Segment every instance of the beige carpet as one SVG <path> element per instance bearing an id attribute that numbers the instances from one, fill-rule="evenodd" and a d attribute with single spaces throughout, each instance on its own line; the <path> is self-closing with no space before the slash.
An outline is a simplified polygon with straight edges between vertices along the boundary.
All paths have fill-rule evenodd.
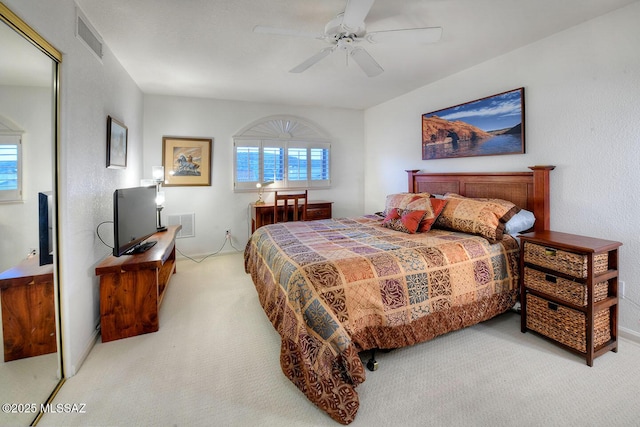
<path id="1" fill-rule="evenodd" d="M 8 411 L 4 407 L 0 414 L 0 426 L 28 425 L 35 419 L 37 412 L 32 414 L 31 407 L 27 412 L 23 409 L 19 410 L 17 405 L 34 404 L 39 412 L 40 405 L 47 400 L 59 382 L 59 370 L 57 353 L 43 355 L 5 362 L 0 354 L 0 403 L 17 404 Z"/>
<path id="2" fill-rule="evenodd" d="M 250 277 L 244 274 L 242 254 L 215 256 L 199 264 L 186 260 L 180 260 L 160 312 L 160 332 L 107 343 L 98 342 L 77 374 L 65 383 L 53 403 L 84 404 L 84 413 L 58 413 L 45 415 L 38 425 L 191 426 L 333 426 L 339 425 L 308 401 L 281 373 L 279 365 L 279 338 L 260 308 Z M 589 426 L 594 425 L 631 426 L 640 424 L 640 344 L 621 339 L 619 352 L 602 355 L 591 369 L 579 358 L 530 333 L 522 334 L 519 329 L 519 315 L 508 313 L 488 322 L 438 338 L 433 341 L 379 355 L 380 370 L 367 373 L 367 381 L 358 387 L 361 404 L 354 426 Z"/>

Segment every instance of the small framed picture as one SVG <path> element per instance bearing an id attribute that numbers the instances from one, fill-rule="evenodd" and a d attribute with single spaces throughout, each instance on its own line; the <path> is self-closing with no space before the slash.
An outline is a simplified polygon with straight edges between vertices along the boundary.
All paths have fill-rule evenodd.
<path id="1" fill-rule="evenodd" d="M 164 186 L 211 186 L 211 177 L 212 139 L 203 138 L 165 137 L 163 139 L 163 163 L 165 175 L 164 178 Z"/>
<path id="2" fill-rule="evenodd" d="M 127 162 L 128 129 L 124 124 L 109 116 L 107 117 L 107 168 L 111 168 L 122 169 L 126 168 Z"/>

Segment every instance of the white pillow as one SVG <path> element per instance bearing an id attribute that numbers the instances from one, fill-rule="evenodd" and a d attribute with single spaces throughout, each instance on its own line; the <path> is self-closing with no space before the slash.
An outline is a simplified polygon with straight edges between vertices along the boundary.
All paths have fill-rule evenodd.
<path id="1" fill-rule="evenodd" d="M 515 235 L 529 229 L 534 225 L 535 221 L 535 217 L 533 213 L 525 209 L 521 209 L 518 213 L 511 218 L 505 225 L 504 233 L 512 235 Z"/>

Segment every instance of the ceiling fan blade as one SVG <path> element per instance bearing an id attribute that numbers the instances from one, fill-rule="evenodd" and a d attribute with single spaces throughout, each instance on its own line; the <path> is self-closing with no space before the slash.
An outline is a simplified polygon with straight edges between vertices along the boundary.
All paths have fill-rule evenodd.
<path id="1" fill-rule="evenodd" d="M 355 32 L 356 30 L 364 28 L 364 21 L 370 10 L 375 0 L 348 0 L 343 17 L 342 25 L 346 30 Z"/>
<path id="2" fill-rule="evenodd" d="M 384 70 L 373 58 L 367 51 L 360 47 L 356 47 L 351 50 L 349 54 L 365 73 L 369 77 L 374 77 L 381 74 Z"/>
<path id="3" fill-rule="evenodd" d="M 334 50 L 334 47 L 328 47 L 323 49 L 319 52 L 309 58 L 290 70 L 289 72 L 294 73 L 301 73 L 327 56 Z"/>
<path id="4" fill-rule="evenodd" d="M 308 38 L 319 39 L 323 39 L 325 35 L 318 33 L 313 33 L 295 30 L 289 29 L 285 29 L 266 26 L 258 25 L 253 28 L 253 32 L 256 33 L 269 34 L 283 36 L 288 36 Z"/>
<path id="5" fill-rule="evenodd" d="M 422 28 L 404 29 L 380 31 L 367 33 L 365 39 L 372 43 L 385 43 L 389 42 L 394 43 L 431 43 L 439 41 L 442 35 L 442 27 L 426 27 Z"/>

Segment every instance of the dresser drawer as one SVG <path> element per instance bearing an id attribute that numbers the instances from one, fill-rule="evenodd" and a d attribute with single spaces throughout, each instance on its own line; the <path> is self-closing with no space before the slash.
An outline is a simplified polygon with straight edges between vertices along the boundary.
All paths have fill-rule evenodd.
<path id="1" fill-rule="evenodd" d="M 526 320 L 526 327 L 556 341 L 581 352 L 586 352 L 586 317 L 585 313 L 549 301 L 531 294 L 527 293 L 526 298 L 527 313 Z M 610 311 L 606 308 L 595 313 L 593 328 L 593 344 L 596 348 L 608 342 L 611 338 Z"/>
<path id="2" fill-rule="evenodd" d="M 589 294 L 587 284 L 582 282 L 567 279 L 543 272 L 537 270 L 529 267 L 525 267 L 524 272 L 524 283 L 526 288 L 535 290 L 569 303 L 584 307 L 587 306 Z M 594 303 L 605 299 L 608 295 L 608 280 L 594 284 Z"/>
<path id="3" fill-rule="evenodd" d="M 332 209 L 330 204 L 326 206 L 313 207 L 313 208 L 308 207 L 307 212 L 306 219 L 310 221 L 311 220 L 330 219 L 332 216 Z"/>
<path id="4" fill-rule="evenodd" d="M 562 250 L 551 247 L 525 242 L 524 245 L 524 262 L 543 267 L 578 278 L 586 278 L 588 266 L 588 255 L 575 253 Z M 600 274 L 606 272 L 608 268 L 608 253 L 603 253 L 593 255 L 593 261 L 595 274 Z"/>

